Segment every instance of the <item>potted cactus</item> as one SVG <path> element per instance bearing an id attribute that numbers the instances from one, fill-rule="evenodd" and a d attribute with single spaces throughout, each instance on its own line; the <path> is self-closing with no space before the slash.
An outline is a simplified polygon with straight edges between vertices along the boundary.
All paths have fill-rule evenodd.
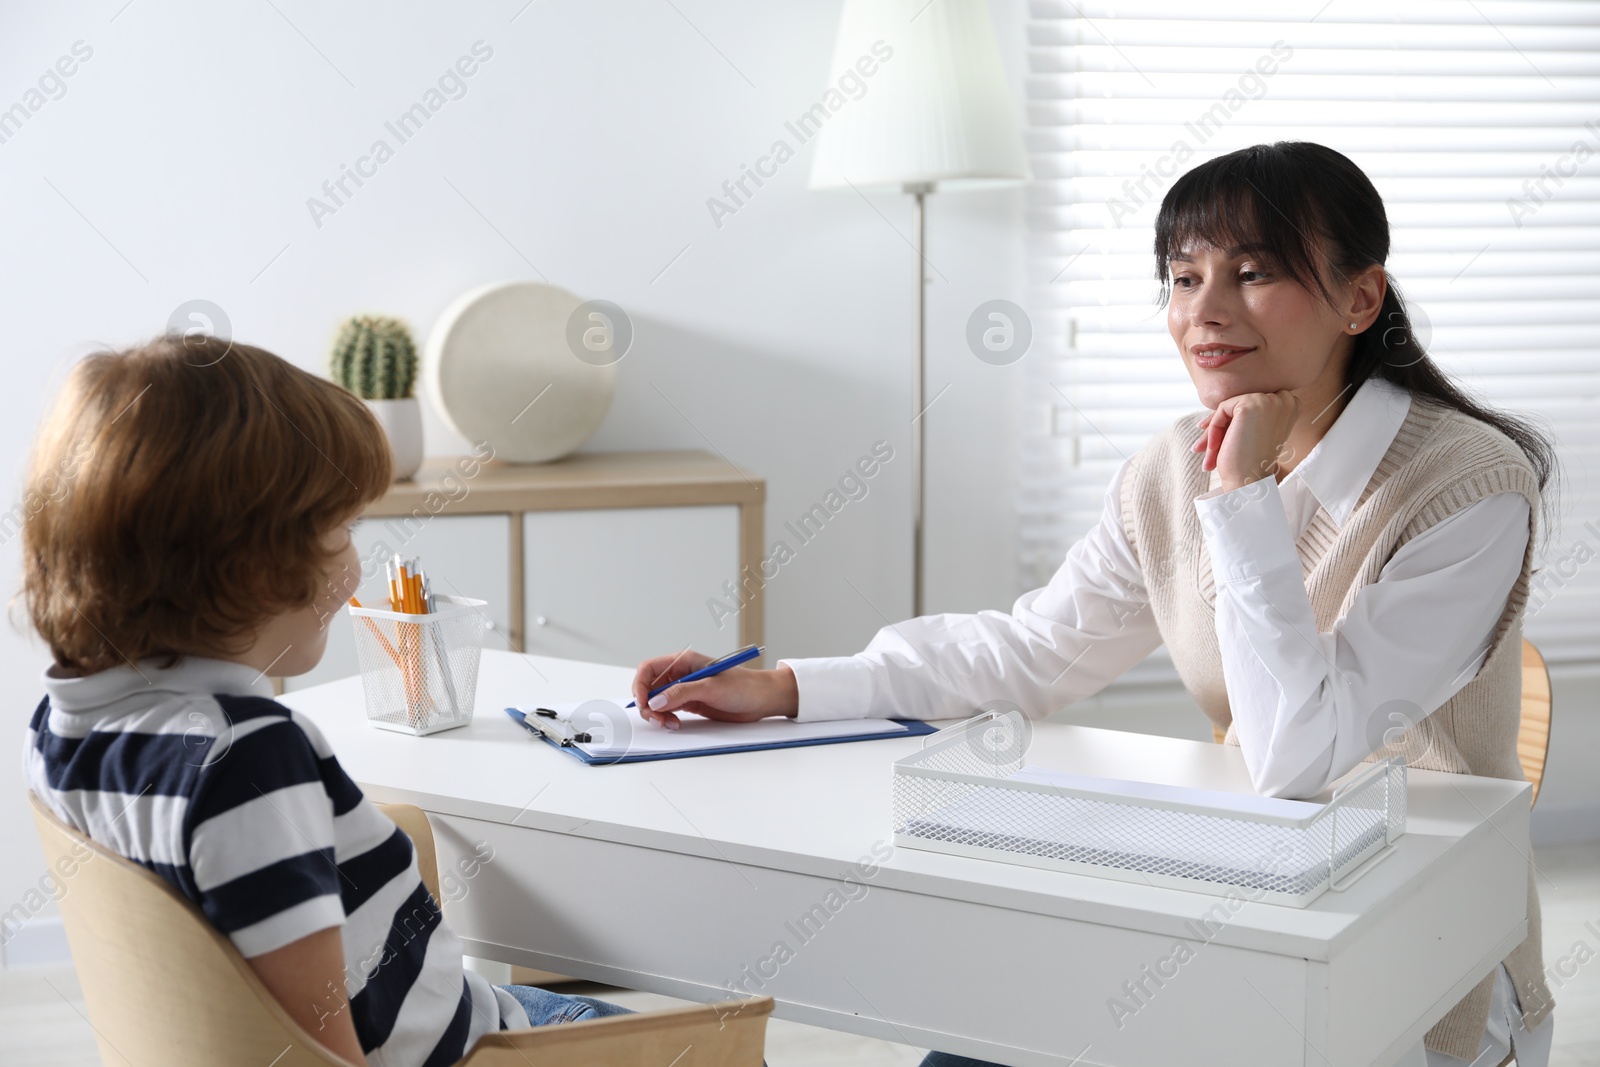
<path id="1" fill-rule="evenodd" d="M 389 441 L 394 460 L 395 480 L 411 479 L 422 463 L 423 449 L 420 405 L 413 393 L 418 357 L 409 328 L 401 319 L 382 316 L 354 316 L 341 323 L 330 354 L 329 368 L 332 379 L 364 400 L 383 427 Z"/>

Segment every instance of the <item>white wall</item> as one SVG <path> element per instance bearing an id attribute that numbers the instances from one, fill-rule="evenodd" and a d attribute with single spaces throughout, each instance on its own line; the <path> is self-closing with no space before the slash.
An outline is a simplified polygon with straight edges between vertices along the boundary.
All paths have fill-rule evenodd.
<path id="1" fill-rule="evenodd" d="M 906 197 L 807 192 L 809 146 L 718 230 L 704 204 L 822 94 L 839 3 L 624 0 L 513 0 L 475 5 L 135 3 L 111 0 L 87 6 L 9 5 L 0 20 L 0 109 L 16 103 L 44 70 L 81 39 L 94 53 L 0 150 L 0 196 L 8 208 L 0 276 L 8 385 L 0 399 L 0 502 L 18 499 L 28 441 L 70 362 L 99 344 L 125 345 L 160 332 L 179 303 L 204 297 L 228 312 L 234 335 L 318 371 L 337 320 L 362 310 L 403 315 L 423 337 L 440 310 L 462 290 L 499 278 L 534 277 L 624 306 L 637 326 L 612 411 L 588 449 L 715 448 L 768 479 L 768 534 L 818 500 L 850 462 L 885 437 L 898 457 L 768 588 L 768 643 L 778 655 L 848 653 L 910 607 L 907 375 L 913 269 Z M 1006 607 L 1014 596 L 1014 399 L 1022 368 L 980 364 L 963 344 L 965 318 L 978 303 L 998 296 L 1024 302 L 1021 190 L 939 194 L 929 202 L 930 394 L 955 383 L 929 413 L 930 610 Z M 0 632 L 0 667 L 13 703 L 0 749 L 0 911 L 17 901 L 42 870 L 15 757 L 48 654 L 11 626 Z M 452 100 L 334 215 L 315 226 L 305 201 L 387 132 L 383 129 L 479 39 L 494 52 Z M 995 25 L 1021 97 L 1022 0 L 993 0 Z M 432 454 L 463 446 L 430 411 L 426 427 Z M 12 591 L 20 562 L 15 541 L 0 546 L 0 573 Z"/>

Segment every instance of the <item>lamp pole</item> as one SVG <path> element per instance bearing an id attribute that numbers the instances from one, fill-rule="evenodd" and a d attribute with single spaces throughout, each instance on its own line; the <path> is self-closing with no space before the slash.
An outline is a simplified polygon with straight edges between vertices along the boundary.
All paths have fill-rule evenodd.
<path id="1" fill-rule="evenodd" d="M 913 343 L 914 359 L 911 394 L 911 442 L 913 533 L 913 584 L 912 617 L 922 616 L 924 610 L 925 530 L 925 365 L 926 290 L 928 279 L 923 251 L 925 231 L 925 196 L 935 188 L 932 182 L 904 183 L 903 191 L 912 195 L 916 283 L 914 291 Z"/>
<path id="2" fill-rule="evenodd" d="M 924 255 L 926 197 L 937 188 L 946 191 L 1027 180 L 1030 176 L 1022 139 L 1020 113 L 1012 106 L 1009 79 L 989 15 L 989 0 L 842 0 L 830 77 L 837 80 L 861 67 L 865 49 L 886 63 L 892 54 L 894 74 L 876 80 L 872 93 L 853 101 L 818 131 L 811 169 L 811 189 L 898 190 L 912 197 L 915 264 L 910 444 L 912 507 L 912 610 L 915 617 L 926 611 L 927 443 L 926 312 L 930 266 Z M 892 39 L 892 52 L 877 46 Z"/>

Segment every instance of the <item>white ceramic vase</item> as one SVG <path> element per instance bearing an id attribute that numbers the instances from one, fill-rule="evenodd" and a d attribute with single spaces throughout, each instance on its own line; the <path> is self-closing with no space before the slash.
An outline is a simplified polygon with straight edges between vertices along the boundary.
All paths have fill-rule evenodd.
<path id="1" fill-rule="evenodd" d="M 397 399 L 364 399 L 365 403 L 383 428 L 391 449 L 394 469 L 394 480 L 398 481 L 411 479 L 420 467 L 423 459 L 423 442 L 421 413 L 419 399 L 415 396 Z"/>
<path id="2" fill-rule="evenodd" d="M 513 463 L 540 463 L 556 460 L 581 447 L 599 427 L 611 404 L 617 377 L 616 361 L 625 355 L 632 338 L 632 326 L 621 309 L 602 301 L 585 302 L 559 287 L 528 281 L 491 283 L 463 294 L 440 314 L 424 347 L 419 374 L 422 389 L 452 428 L 475 447 L 488 442 L 496 458 Z M 603 320 L 608 347 L 617 345 L 616 356 L 598 356 L 588 344 L 589 333 Z"/>

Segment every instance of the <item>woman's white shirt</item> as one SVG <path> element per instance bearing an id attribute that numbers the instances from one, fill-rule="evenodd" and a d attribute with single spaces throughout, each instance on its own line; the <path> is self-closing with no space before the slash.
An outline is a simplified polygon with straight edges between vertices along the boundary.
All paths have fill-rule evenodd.
<path id="1" fill-rule="evenodd" d="M 1294 543 L 1320 508 L 1342 527 L 1410 409 L 1406 390 L 1372 378 L 1360 386 L 1327 434 L 1280 484 L 1270 477 L 1226 493 L 1216 488 L 1195 500 L 1216 584 L 1216 627 L 1235 732 L 1256 790 L 1266 796 L 1313 797 L 1396 734 L 1446 702 L 1480 667 L 1520 567 L 1531 528 L 1528 501 L 1518 493 L 1498 493 L 1472 504 L 1402 545 L 1329 633 L 1318 633 Z M 779 660 L 797 676 L 800 720 L 890 716 L 925 719 L 966 717 L 991 700 L 1010 701 L 1037 718 L 1098 692 L 1161 644 L 1140 567 L 1123 532 L 1119 498 L 1126 460 L 1107 488 L 1101 522 L 1072 547 L 1048 585 L 1019 596 L 1011 610 L 925 616 L 886 626 L 855 656 Z"/>

